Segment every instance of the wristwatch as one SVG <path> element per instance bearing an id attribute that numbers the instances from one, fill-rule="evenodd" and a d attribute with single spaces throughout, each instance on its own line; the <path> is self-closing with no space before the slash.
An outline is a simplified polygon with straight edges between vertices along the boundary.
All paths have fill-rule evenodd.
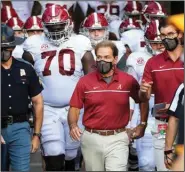
<path id="1" fill-rule="evenodd" d="M 41 133 L 33 133 L 33 136 L 36 136 L 40 138 L 41 137 Z"/>
<path id="2" fill-rule="evenodd" d="M 142 125 L 147 126 L 147 122 L 141 122 L 140 125 Z"/>

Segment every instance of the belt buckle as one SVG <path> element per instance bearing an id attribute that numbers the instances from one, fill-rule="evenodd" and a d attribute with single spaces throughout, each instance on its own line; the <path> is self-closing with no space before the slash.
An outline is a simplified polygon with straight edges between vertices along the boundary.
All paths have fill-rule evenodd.
<path id="1" fill-rule="evenodd" d="M 12 125 L 13 123 L 13 116 L 8 116 L 7 125 Z"/>

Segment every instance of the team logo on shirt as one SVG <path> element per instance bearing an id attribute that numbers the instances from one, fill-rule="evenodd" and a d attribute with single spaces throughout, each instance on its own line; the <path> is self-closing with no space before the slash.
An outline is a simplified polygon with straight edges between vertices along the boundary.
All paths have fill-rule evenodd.
<path id="1" fill-rule="evenodd" d="M 24 69 L 20 69 L 20 76 L 26 76 L 26 73 Z"/>
<path id="2" fill-rule="evenodd" d="M 42 44 L 41 47 L 41 51 L 44 51 L 48 49 L 49 48 L 48 44 Z"/>
<path id="3" fill-rule="evenodd" d="M 122 85 L 120 83 L 119 86 L 118 85 L 117 89 L 120 90 L 122 89 Z"/>
<path id="4" fill-rule="evenodd" d="M 139 65 L 144 65 L 145 62 L 143 58 L 141 56 L 139 59 L 138 57 L 136 64 Z"/>

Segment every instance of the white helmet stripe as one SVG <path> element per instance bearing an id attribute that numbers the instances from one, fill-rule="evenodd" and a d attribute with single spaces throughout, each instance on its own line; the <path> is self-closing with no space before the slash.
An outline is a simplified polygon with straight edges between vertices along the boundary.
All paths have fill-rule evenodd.
<path id="1" fill-rule="evenodd" d="M 15 27 L 16 25 L 17 27 L 18 23 L 15 17 L 13 17 L 13 21 Z"/>
<path id="2" fill-rule="evenodd" d="M 11 18 L 10 7 L 8 6 L 6 6 L 7 16 L 9 20 Z"/>
<path id="3" fill-rule="evenodd" d="M 131 24 L 132 26 L 133 22 L 132 18 L 129 18 L 129 24 Z"/>
<path id="4" fill-rule="evenodd" d="M 157 5 L 159 9 L 159 11 L 162 11 L 162 8 L 160 3 L 156 2 Z"/>
<path id="5" fill-rule="evenodd" d="M 94 13 L 94 23 L 98 23 L 98 17 L 97 13 Z"/>
<path id="6" fill-rule="evenodd" d="M 136 10 L 137 10 L 137 6 L 136 1 L 132 1 L 133 3 L 133 9 Z"/>
<path id="7" fill-rule="evenodd" d="M 36 25 L 37 25 L 37 23 L 36 16 L 33 16 L 33 24 Z"/>
<path id="8" fill-rule="evenodd" d="M 57 5 L 52 5 L 52 16 L 55 16 L 55 6 Z"/>
<path id="9" fill-rule="evenodd" d="M 157 29 L 156 27 L 157 31 L 157 34 L 159 37 L 160 33 L 160 32 L 158 28 L 159 28 L 159 20 L 155 20 L 156 25 Z"/>

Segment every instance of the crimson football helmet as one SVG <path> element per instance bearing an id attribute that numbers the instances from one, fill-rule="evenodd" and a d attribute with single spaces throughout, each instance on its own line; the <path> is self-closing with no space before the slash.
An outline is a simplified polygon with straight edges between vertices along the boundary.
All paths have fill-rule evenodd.
<path id="1" fill-rule="evenodd" d="M 104 15 L 101 13 L 93 13 L 91 14 L 87 17 L 86 18 L 83 23 L 82 25 L 82 29 L 85 36 L 86 35 L 90 40 L 92 45 L 94 46 L 98 43 L 104 40 L 107 40 L 108 38 L 109 33 L 108 30 L 108 22 Z M 90 36 L 90 31 L 92 30 L 105 30 L 104 35 L 103 35 L 100 37 L 96 38 L 92 38 L 92 36 Z"/>
<path id="2" fill-rule="evenodd" d="M 10 27 L 15 31 L 22 31 L 24 24 L 22 20 L 21 20 L 17 17 L 13 17 L 9 19 L 6 24 Z"/>
<path id="3" fill-rule="evenodd" d="M 137 20 L 130 18 L 123 20 L 121 24 L 120 23 L 119 32 L 121 38 L 121 34 L 126 31 L 128 30 L 135 29 L 141 29 L 141 26 L 139 22 L 137 22 Z"/>
<path id="4" fill-rule="evenodd" d="M 139 16 L 139 18 L 138 18 L 139 20 L 142 13 L 142 4 L 138 1 L 127 1 L 127 3 L 124 9 L 125 13 L 125 15 L 129 17 L 129 18 L 133 18 L 135 16 Z"/>
<path id="5" fill-rule="evenodd" d="M 161 53 L 161 50 L 160 52 L 152 49 L 151 45 L 150 45 L 151 43 L 155 44 L 159 43 L 157 44 L 162 44 L 162 41 L 160 37 L 160 32 L 158 28 L 159 26 L 159 20 L 155 19 L 156 20 L 152 19 L 150 23 L 147 23 L 145 30 L 144 36 L 146 44 L 146 45 L 148 52 L 149 52 L 154 55 Z"/>
<path id="6" fill-rule="evenodd" d="M 150 22 L 152 18 L 153 19 L 158 19 L 162 18 L 167 17 L 167 15 L 166 11 L 162 5 L 159 2 L 151 1 L 147 3 L 144 7 L 142 11 L 143 16 L 143 20 L 145 20 L 144 23 L 145 21 L 144 25 L 146 22 Z"/>
<path id="7" fill-rule="evenodd" d="M 17 17 L 18 19 L 18 16 L 14 8 L 13 8 L 9 6 L 3 6 L 1 10 L 1 21 L 4 23 L 6 23 L 9 19 L 13 17 Z"/>
<path id="8" fill-rule="evenodd" d="M 45 34 L 52 43 L 58 46 L 62 43 L 69 39 L 73 30 L 73 23 L 70 16 L 69 15 L 68 11 L 63 7 L 59 5 L 54 5 L 56 4 L 52 5 L 51 5 L 46 8 L 42 16 L 42 19 L 44 31 Z"/>
<path id="9" fill-rule="evenodd" d="M 27 31 L 34 31 L 38 30 L 39 31 L 43 31 L 42 21 L 41 18 L 40 18 L 36 16 L 33 16 L 29 17 L 26 21 L 24 25 L 24 29 Z"/>

